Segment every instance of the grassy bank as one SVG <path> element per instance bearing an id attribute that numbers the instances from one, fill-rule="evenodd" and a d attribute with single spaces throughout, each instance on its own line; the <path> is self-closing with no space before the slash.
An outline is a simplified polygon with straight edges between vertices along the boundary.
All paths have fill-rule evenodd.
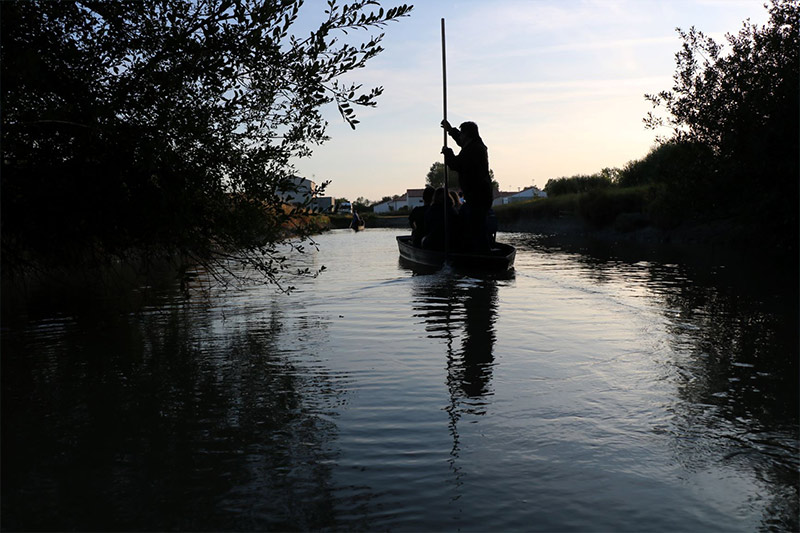
<path id="1" fill-rule="evenodd" d="M 582 193 L 573 193 L 515 203 L 494 208 L 500 225 L 505 226 L 512 226 L 519 223 L 534 220 L 576 219 L 583 223 L 587 228 L 600 229 L 608 227 L 615 227 L 620 230 L 635 229 L 651 223 L 648 200 L 654 195 L 651 187 L 636 187 L 634 188 L 610 188 L 593 190 Z"/>
<path id="2" fill-rule="evenodd" d="M 635 187 L 612 187 L 521 202 L 494 208 L 502 231 L 526 231 L 568 235 L 582 235 L 611 240 L 625 240 L 656 243 L 712 244 L 780 249 L 790 252 L 797 249 L 797 228 L 780 218 L 767 216 L 760 206 L 743 204 L 739 210 L 720 211 L 713 205 L 699 206 L 669 195 L 668 190 L 655 184 Z"/>

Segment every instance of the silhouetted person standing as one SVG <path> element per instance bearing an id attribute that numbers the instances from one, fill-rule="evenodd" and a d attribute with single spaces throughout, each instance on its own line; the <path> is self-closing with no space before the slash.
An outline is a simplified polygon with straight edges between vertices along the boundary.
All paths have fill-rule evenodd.
<path id="1" fill-rule="evenodd" d="M 452 149 L 444 147 L 442 151 L 445 157 L 445 164 L 451 169 L 458 172 L 460 185 L 463 192 L 465 203 L 460 212 L 464 225 L 463 229 L 468 250 L 479 252 L 488 252 L 490 248 L 486 225 L 487 217 L 493 198 L 491 179 L 489 173 L 488 150 L 480 137 L 477 125 L 473 122 L 464 122 L 457 130 L 445 120 L 440 124 L 461 148 L 459 154 L 455 155 Z"/>

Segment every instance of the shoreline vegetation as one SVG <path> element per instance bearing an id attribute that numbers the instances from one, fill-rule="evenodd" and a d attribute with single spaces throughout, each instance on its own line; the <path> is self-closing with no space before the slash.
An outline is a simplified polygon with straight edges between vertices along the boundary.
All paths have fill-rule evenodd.
<path id="1" fill-rule="evenodd" d="M 586 193 L 573 193 L 562 197 L 536 199 L 495 208 L 499 230 L 505 232 L 527 233 L 544 237 L 554 244 L 597 243 L 612 247 L 622 246 L 630 256 L 631 251 L 627 245 L 639 245 L 643 257 L 651 252 L 676 246 L 691 253 L 705 253 L 714 250 L 729 256 L 733 253 L 764 254 L 766 261 L 782 261 L 781 272 L 797 271 L 797 240 L 787 236 L 785 227 L 769 233 L 764 225 L 749 223 L 744 216 L 690 222 L 686 221 L 666 227 L 658 227 L 646 211 L 646 202 L 639 211 L 604 212 L 605 224 L 597 224 L 598 215 L 586 215 Z M 33 312 L 37 309 L 89 309 L 98 303 L 107 304 L 121 312 L 138 309 L 148 301 L 150 294 L 170 289 L 178 279 L 183 289 L 205 273 L 205 269 L 190 258 L 164 252 L 156 256 L 150 251 L 141 254 L 132 250 L 108 263 L 94 261 L 95 254 L 74 255 L 66 262 L 62 256 L 59 262 L 34 262 L 37 266 L 15 276 L 2 275 L 3 320 L 13 320 L 20 311 Z M 351 216 L 318 214 L 303 216 L 306 232 L 318 233 L 335 229 L 349 229 Z M 408 213 L 400 211 L 390 215 L 360 214 L 368 228 L 392 228 L 409 230 Z M 646 189 L 639 189 L 637 194 L 646 194 Z M 622 201 L 621 206 L 631 205 Z"/>
<path id="2" fill-rule="evenodd" d="M 797 250 L 797 242 L 786 235 L 785 228 L 770 232 L 755 225 L 750 225 L 741 217 L 732 217 L 701 222 L 684 222 L 668 228 L 657 227 L 645 212 L 618 212 L 612 222 L 603 226 L 597 226 L 574 211 L 564 210 L 555 210 L 555 205 L 545 199 L 537 199 L 495 208 L 499 231 L 539 234 L 555 238 L 573 239 L 582 238 L 610 242 L 632 242 L 651 245 L 669 244 L 731 247 L 751 246 L 757 249 L 769 249 L 774 252 L 782 250 L 789 254 Z M 376 215 L 366 213 L 360 215 L 366 222 L 366 228 L 408 228 L 408 214 Z M 349 227 L 350 217 L 329 216 L 324 229 L 345 229 Z"/>
<path id="3" fill-rule="evenodd" d="M 356 128 L 355 107 L 373 107 L 383 89 L 344 84 L 341 75 L 362 67 L 382 50 L 380 37 L 338 41 L 351 28 L 378 29 L 407 16 L 413 8 L 404 4 L 378 13 L 366 0 L 342 6 L 333 0 L 324 20 L 309 37 L 298 42 L 290 32 L 301 2 L 265 3 L 252 12 L 243 0 L 185 8 L 180 2 L 155 11 L 141 3 L 106 3 L 96 13 L 72 2 L 0 2 L 2 29 L 2 145 L 0 193 L 0 277 L 3 307 L 33 286 L 72 287 L 75 297 L 103 292 L 102 287 L 130 277 L 127 271 L 174 271 L 183 287 L 204 269 L 212 278 L 227 284 L 232 264 L 246 265 L 248 276 L 236 283 L 264 282 L 288 293 L 295 276 L 316 276 L 320 271 L 292 270 L 287 253 L 315 247 L 313 236 L 327 227 L 348 227 L 351 218 L 309 213 L 307 204 L 289 208 L 284 203 L 298 191 L 291 158 L 312 156 L 312 147 L 327 140 L 322 108 L 335 105 L 349 126 Z M 671 88 L 645 97 L 654 107 L 644 120 L 646 127 L 671 131 L 649 154 L 620 168 L 606 168 L 593 175 L 553 178 L 544 186 L 547 198 L 495 207 L 499 230 L 536 232 L 563 238 L 586 238 L 659 244 L 723 245 L 797 262 L 800 158 L 800 61 L 800 4 L 792 0 L 770 0 L 770 21 L 761 28 L 747 21 L 721 45 L 694 28 L 678 31 L 681 41 Z M 406 214 L 388 218 L 363 212 L 367 227 L 408 227 Z M 294 74 L 283 79 L 270 75 L 280 71 Z M 306 57 L 318 57 L 309 70 Z M 153 285 L 135 280 L 136 288 Z"/>

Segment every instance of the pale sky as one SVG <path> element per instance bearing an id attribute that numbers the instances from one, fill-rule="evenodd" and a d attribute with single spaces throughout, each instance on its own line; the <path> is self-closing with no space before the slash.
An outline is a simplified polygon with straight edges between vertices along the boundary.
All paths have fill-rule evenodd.
<path id="1" fill-rule="evenodd" d="M 721 43 L 726 32 L 737 34 L 746 18 L 762 26 L 769 18 L 760 0 L 423 0 L 414 3 L 413 14 L 385 27 L 384 51 L 347 80 L 385 88 L 376 108 L 356 108 L 360 123 L 354 131 L 342 121 L 334 105 L 327 112 L 329 142 L 315 149 L 311 158 L 294 161 L 299 174 L 316 182 L 331 181 L 325 194 L 352 200 L 362 196 L 373 201 L 424 186 L 426 174 L 433 163 L 441 160 L 442 76 L 440 19 L 446 19 L 448 118 L 454 126 L 469 119 L 477 123 L 489 151 L 490 166 L 503 191 L 513 191 L 533 185 L 543 187 L 549 178 L 594 173 L 605 167 L 622 167 L 627 161 L 643 158 L 654 144 L 656 132 L 645 129 L 642 119 L 651 108 L 642 95 L 670 89 L 675 68 L 674 56 L 682 44 L 674 28 L 697 28 Z M 307 0 L 303 10 L 323 12 L 325 0 Z M 382 2 L 385 9 L 404 2 Z"/>

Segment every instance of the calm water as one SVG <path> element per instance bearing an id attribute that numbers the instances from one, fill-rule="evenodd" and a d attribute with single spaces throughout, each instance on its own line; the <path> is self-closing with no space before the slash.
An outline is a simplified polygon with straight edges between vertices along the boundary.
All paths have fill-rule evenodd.
<path id="1" fill-rule="evenodd" d="M 416 275 L 399 263 L 393 229 L 361 232 L 335 231 L 319 237 L 320 251 L 298 258 L 300 264 L 328 268 L 319 278 L 302 280 L 290 297 L 259 286 L 230 292 L 197 282 L 186 297 L 176 290 L 160 293 L 151 306 L 130 314 L 99 303 L 91 309 L 32 314 L 4 322 L 2 333 L 2 525 L 5 530 L 56 529 L 190 530 L 737 531 L 798 530 L 798 325 L 796 288 L 782 284 L 779 272 L 740 265 L 741 258 L 658 256 L 648 251 L 554 245 L 535 235 L 503 234 L 518 247 L 516 271 L 504 279 L 476 279 L 449 273 Z"/>

